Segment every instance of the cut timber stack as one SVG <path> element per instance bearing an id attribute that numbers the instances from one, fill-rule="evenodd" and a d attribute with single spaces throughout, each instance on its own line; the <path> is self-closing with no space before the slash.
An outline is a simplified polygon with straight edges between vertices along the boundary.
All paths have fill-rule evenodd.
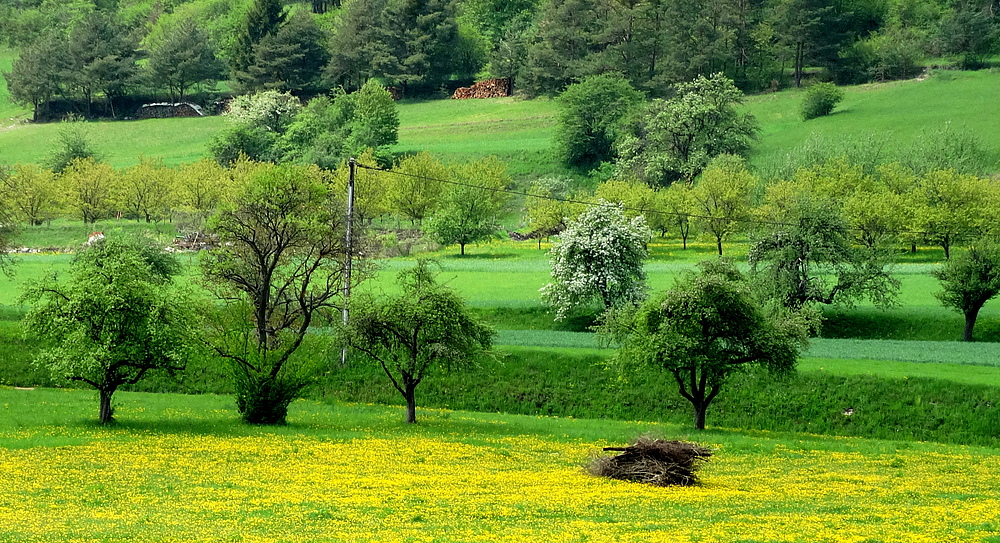
<path id="1" fill-rule="evenodd" d="M 512 95 L 512 90 L 511 79 L 491 79 L 482 81 L 475 84 L 470 87 L 462 87 L 455 90 L 452 99 L 473 99 L 506 97 Z"/>

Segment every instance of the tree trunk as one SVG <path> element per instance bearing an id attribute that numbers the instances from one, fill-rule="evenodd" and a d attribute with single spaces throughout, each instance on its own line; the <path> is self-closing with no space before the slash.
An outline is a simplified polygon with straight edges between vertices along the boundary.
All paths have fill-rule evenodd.
<path id="1" fill-rule="evenodd" d="M 705 421 L 706 417 L 707 405 L 694 404 L 695 409 L 694 418 L 694 425 L 697 430 L 705 430 Z"/>
<path id="2" fill-rule="evenodd" d="M 106 424 L 114 422 L 113 413 L 113 409 L 111 403 L 114 390 L 106 390 L 102 389 L 99 391 L 100 395 L 99 420 L 102 424 Z"/>
<path id="3" fill-rule="evenodd" d="M 974 327 L 976 323 L 980 306 L 970 310 L 965 313 L 965 323 L 962 340 L 966 342 L 970 342 L 974 341 L 973 334 Z"/>
<path id="4" fill-rule="evenodd" d="M 406 384 L 404 396 L 406 400 L 406 423 L 412 424 L 417 422 L 415 411 L 416 407 L 415 398 L 415 384 Z"/>
<path id="5" fill-rule="evenodd" d="M 460 243 L 460 254 L 464 256 L 465 254 L 465 245 L 464 243 Z"/>
<path id="6" fill-rule="evenodd" d="M 718 255 L 721 256 L 723 255 L 723 248 L 721 240 L 721 237 L 717 237 L 717 245 Z"/>

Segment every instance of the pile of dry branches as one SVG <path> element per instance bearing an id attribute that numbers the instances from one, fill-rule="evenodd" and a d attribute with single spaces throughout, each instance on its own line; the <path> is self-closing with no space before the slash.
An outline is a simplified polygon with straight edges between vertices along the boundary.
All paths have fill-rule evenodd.
<path id="1" fill-rule="evenodd" d="M 671 441 L 643 436 L 627 447 L 606 447 L 604 451 L 617 451 L 622 453 L 616 456 L 598 456 L 590 463 L 588 470 L 592 475 L 637 482 L 647 483 L 655 486 L 692 485 L 697 483 L 696 470 L 713 455 L 711 450 L 696 443 L 680 441 Z"/>

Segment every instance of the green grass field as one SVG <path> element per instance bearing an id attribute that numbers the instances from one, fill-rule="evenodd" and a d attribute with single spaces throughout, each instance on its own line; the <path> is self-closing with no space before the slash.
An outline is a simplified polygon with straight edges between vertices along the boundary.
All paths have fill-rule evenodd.
<path id="1" fill-rule="evenodd" d="M 877 142 L 884 142 L 887 155 L 911 144 L 922 133 L 942 129 L 946 124 L 975 133 L 992 152 L 993 171 L 1000 171 L 1000 132 L 994 129 L 1000 119 L 1000 112 L 991 101 L 1000 80 L 1000 74 L 993 71 L 967 72 L 939 71 L 925 81 L 905 81 L 845 88 L 847 96 L 833 115 L 804 123 L 799 117 L 800 89 L 749 97 L 746 107 L 758 117 L 762 128 L 761 137 L 751 156 L 753 164 L 767 169 L 817 133 L 830 142 L 873 135 Z M 579 175 L 558 164 L 550 149 L 555 126 L 556 103 L 547 99 L 526 100 L 507 98 L 482 100 L 441 100 L 403 101 L 399 106 L 401 124 L 398 143 L 393 150 L 402 153 L 429 151 L 447 162 L 473 159 L 495 154 L 509 163 L 511 174 L 522 180 L 548 174 Z M 206 155 L 207 143 L 226 122 L 220 117 L 108 122 L 91 123 L 95 146 L 107 155 L 110 163 L 120 167 L 136 163 L 139 156 L 158 157 L 171 164 L 194 161 Z M 37 162 L 43 160 L 56 138 L 57 123 L 19 126 L 15 129 L 0 131 L 0 163 Z M 7 103 L 0 88 L 0 119 L 24 114 L 24 110 Z M 0 66 L 10 65 L 11 51 L 0 51 Z"/>
<path id="2" fill-rule="evenodd" d="M 228 397 L 122 393 L 118 401 L 119 425 L 99 428 L 87 421 L 96 401 L 86 392 L 0 389 L 0 470 L 5 484 L 0 492 L 0 540 L 47 542 L 173 541 L 195 537 L 204 542 L 427 541 L 619 541 L 712 542 L 995 542 L 1000 535 L 1000 495 L 994 482 L 1000 459 L 995 449 L 715 429 L 694 434 L 677 425 L 482 414 L 447 410 L 421 410 L 422 425 L 404 426 L 398 408 L 357 405 L 328 406 L 301 401 L 292 405 L 289 426 L 274 429 L 239 425 Z M 715 455 L 701 471 L 702 485 L 686 488 L 658 488 L 591 477 L 580 467 L 604 446 L 621 445 L 640 433 L 695 439 L 714 448 Z"/>

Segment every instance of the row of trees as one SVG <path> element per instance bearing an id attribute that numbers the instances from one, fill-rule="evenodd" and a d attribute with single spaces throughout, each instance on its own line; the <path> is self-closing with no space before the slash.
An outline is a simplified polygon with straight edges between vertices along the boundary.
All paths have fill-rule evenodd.
<path id="1" fill-rule="evenodd" d="M 783 84 L 788 73 L 798 86 L 810 67 L 824 67 L 840 84 L 910 77 L 921 71 L 920 61 L 927 56 L 953 56 L 965 68 L 981 67 L 1000 44 L 998 9 L 988 0 L 926 0 L 890 3 L 861 0 L 799 0 L 683 2 L 596 0 L 383 0 L 346 2 L 335 16 L 327 13 L 323 1 L 313 11 L 286 8 L 280 0 L 254 0 L 243 6 L 202 0 L 188 3 L 148 6 L 145 13 L 90 6 L 66 12 L 64 5 L 34 18 L 23 15 L 41 8 L 4 5 L 10 37 L 23 52 L 7 78 L 15 99 L 39 110 L 55 97 L 83 99 L 89 109 L 95 95 L 104 95 L 113 115 L 115 98 L 149 89 L 182 98 L 192 86 L 228 78 L 242 91 L 272 89 L 312 95 L 339 85 L 352 92 L 374 77 L 406 94 L 434 92 L 453 83 L 487 75 L 512 78 L 529 94 L 556 94 L 591 75 L 616 74 L 653 97 L 669 97 L 671 85 L 714 73 L 723 73 L 744 91 L 759 91 Z M 149 62 L 140 67 L 139 60 L 149 55 Z"/>
<path id="2" fill-rule="evenodd" d="M 176 259 L 145 239 L 112 235 L 83 249 L 74 258 L 68 279 L 51 275 L 29 285 L 21 300 L 32 306 L 24 321 L 30 331 L 53 341 L 38 360 L 56 375 L 92 386 L 100 392 L 99 418 L 103 422 L 113 421 L 113 396 L 119 387 L 137 382 L 153 371 L 181 372 L 194 350 L 207 351 L 230 368 L 239 413 L 249 423 L 277 424 L 285 421 L 288 406 L 331 362 L 330 352 L 340 345 L 353 345 L 378 362 L 408 402 L 407 422 L 415 422 L 415 388 L 434 368 L 472 363 L 478 353 L 489 348 L 493 332 L 467 315 L 462 300 L 437 283 L 425 262 L 400 274 L 401 295 L 381 300 L 363 296 L 350 302 L 353 317 L 349 327 L 332 334 L 317 333 L 318 326 L 337 326 L 348 303 L 344 281 L 361 282 L 368 274 L 364 264 L 365 238 L 356 226 L 347 242 L 344 209 L 346 191 L 317 168 L 244 162 L 231 171 L 232 191 L 225 195 L 207 224 L 222 242 L 199 259 L 203 283 L 212 301 L 173 281 L 182 268 Z"/>

